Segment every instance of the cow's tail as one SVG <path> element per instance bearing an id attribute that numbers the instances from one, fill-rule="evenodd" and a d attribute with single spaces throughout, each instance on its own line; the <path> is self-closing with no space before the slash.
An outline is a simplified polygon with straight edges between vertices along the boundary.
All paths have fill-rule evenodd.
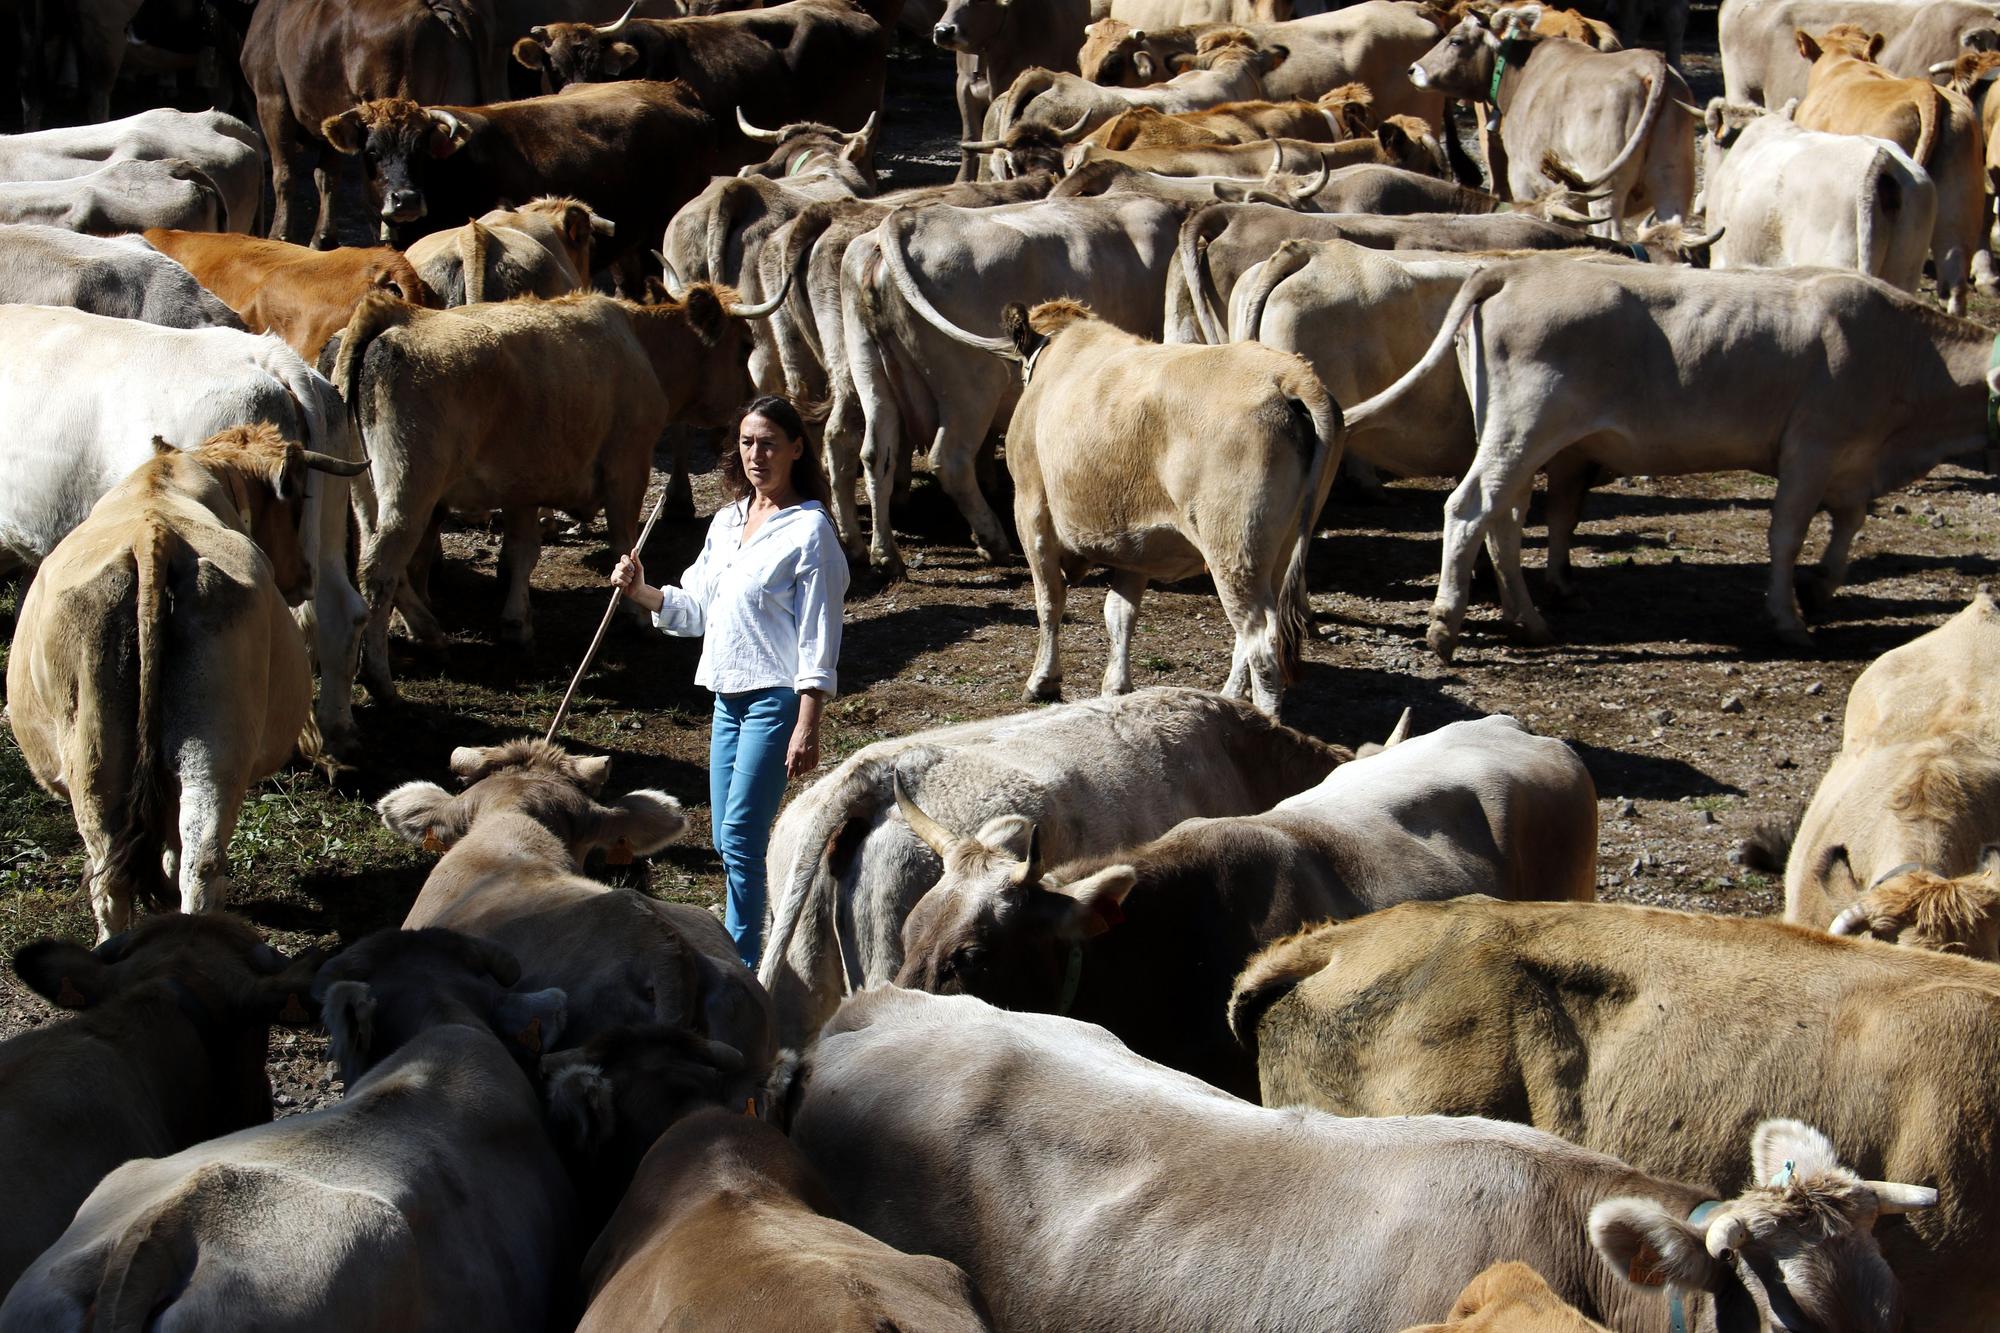
<path id="1" fill-rule="evenodd" d="M 198 1248 L 188 1202 L 177 1194 L 153 1206 L 129 1224 L 107 1258 L 96 1294 L 94 1328 L 103 1333 L 145 1333 L 182 1287 L 194 1265 Z"/>
<path id="2" fill-rule="evenodd" d="M 1313 440 L 1297 534 L 1280 593 L 1276 642 L 1277 656 L 1283 680 L 1288 684 L 1296 679 L 1303 658 L 1303 646 L 1310 629 L 1310 609 L 1307 569 L 1310 543 L 1317 526 L 1319 511 L 1341 457 L 1344 427 L 1340 411 L 1308 363 L 1299 358 L 1293 382 L 1287 386 L 1287 405 L 1294 415 L 1301 434 L 1310 433 Z"/>
<path id="3" fill-rule="evenodd" d="M 491 241 L 491 232 L 477 220 L 473 220 L 461 231 L 459 244 L 464 298 L 466 304 L 484 303 L 486 269 Z"/>
<path id="4" fill-rule="evenodd" d="M 1912 156 L 1927 171 L 1931 170 L 1932 154 L 1936 145 L 1940 119 L 1939 110 L 1944 101 L 1944 92 L 1932 86 L 1929 96 L 1919 97 L 1919 134 Z"/>
<path id="5" fill-rule="evenodd" d="M 1239 976 L 1228 1005 L 1227 1020 L 1233 1036 L 1246 1051 L 1256 1054 L 1259 1027 L 1265 1014 L 1306 978 L 1324 969 L 1332 956 L 1334 932 L 1321 925 L 1280 940 L 1253 957 Z"/>
<path id="6" fill-rule="evenodd" d="M 1475 273 L 1461 288 L 1432 343 L 1421 358 L 1393 384 L 1347 410 L 1345 419 L 1348 432 L 1357 430 L 1374 417 L 1397 407 L 1400 399 L 1435 370 L 1451 355 L 1455 341 L 1461 330 L 1483 303 L 1498 294 L 1504 284 L 1503 266 Z"/>
<path id="7" fill-rule="evenodd" d="M 1020 352 L 1009 338 L 978 335 L 957 326 L 934 306 L 909 268 L 904 253 L 904 237 L 911 220 L 907 210 L 899 208 L 882 221 L 878 230 L 878 246 L 886 273 L 902 298 L 922 319 L 947 336 L 968 346 L 1008 359 L 1020 360 Z"/>
<path id="8" fill-rule="evenodd" d="M 1890 159 L 1886 152 L 1878 148 L 1870 154 L 1869 166 L 1856 199 L 1856 269 L 1862 273 L 1884 276 L 1876 251 L 1878 240 L 1875 224 L 1877 208 L 1890 215 L 1900 212 L 1903 201 L 1900 186 L 1890 169 Z"/>
<path id="9" fill-rule="evenodd" d="M 136 590 L 136 651 L 137 679 L 132 780 L 123 821 L 109 841 L 106 871 L 156 909 L 170 909 L 178 904 L 172 886 L 167 882 L 160 852 L 171 810 L 163 744 L 163 721 L 165 662 L 171 582 L 175 565 L 191 562 L 193 553 L 176 533 L 156 519 L 143 521 L 130 547 Z"/>
<path id="10" fill-rule="evenodd" d="M 847 971 L 838 935 L 838 884 L 828 862 L 835 840 L 853 819 L 869 817 L 886 802 L 889 776 L 870 760 L 859 760 L 806 791 L 784 814 L 800 816 L 796 830 L 785 830 L 783 818 L 772 839 L 773 849 L 787 858 L 775 876 L 777 894 L 758 978 L 779 1006 L 780 1041 L 804 1041 L 812 1033 L 796 1030 L 796 998 L 782 978 L 790 971 L 790 984 L 811 992 L 826 969 L 821 965 L 830 949 L 845 992 Z M 838 995 L 812 995 L 815 1007 L 837 1003 Z"/>
<path id="11" fill-rule="evenodd" d="M 809 262 L 817 241 L 830 227 L 834 218 L 833 206 L 815 202 L 803 210 L 790 224 L 783 251 L 781 273 L 791 274 L 790 301 L 798 303 L 794 311 L 795 321 L 808 345 L 824 366 L 828 363 L 827 353 L 821 343 L 820 332 L 812 311 L 808 281 Z"/>
<path id="12" fill-rule="evenodd" d="M 334 370 L 333 381 L 346 405 L 347 415 L 358 437 L 366 441 L 361 411 L 361 380 L 364 357 L 369 346 L 377 337 L 410 322 L 415 308 L 386 291 L 372 291 L 358 304 L 345 330 Z"/>
<path id="13" fill-rule="evenodd" d="M 1263 314 L 1272 293 L 1278 284 L 1305 266 L 1314 253 L 1313 243 L 1298 238 L 1283 242 L 1244 289 L 1242 299 L 1234 303 L 1238 315 L 1231 319 L 1228 335 L 1231 341 L 1245 341 L 1258 339 Z"/>
<path id="14" fill-rule="evenodd" d="M 1183 280 L 1189 292 L 1190 304 L 1205 343 L 1220 346 L 1228 340 L 1225 317 L 1221 312 L 1222 303 L 1207 262 L 1207 251 L 1214 238 L 1228 223 L 1230 216 L 1225 205 L 1206 205 L 1194 211 L 1181 225 L 1178 242 Z"/>
<path id="15" fill-rule="evenodd" d="M 1614 178 L 1645 148 L 1667 98 L 1667 91 L 1672 72 L 1664 56 L 1654 53 L 1658 68 L 1650 83 L 1640 120 L 1632 136 L 1608 166 L 1594 178 L 1583 178 L 1565 170 L 1551 170 L 1553 154 L 1545 154 L 1543 165 L 1546 174 L 1578 192 L 1595 190 Z"/>
<path id="16" fill-rule="evenodd" d="M 1735 846 L 1733 858 L 1742 868 L 1768 874 L 1784 875 L 1796 835 L 1800 816 L 1795 812 L 1786 822 L 1760 822 Z"/>
<path id="17" fill-rule="evenodd" d="M 729 242 L 737 227 L 739 215 L 748 201 L 745 196 L 755 197 L 755 188 L 745 179 L 731 177 L 726 179 L 718 191 L 715 207 L 707 228 L 706 278 L 709 282 L 734 286 L 739 285 L 741 274 L 727 272 L 727 250 Z"/>

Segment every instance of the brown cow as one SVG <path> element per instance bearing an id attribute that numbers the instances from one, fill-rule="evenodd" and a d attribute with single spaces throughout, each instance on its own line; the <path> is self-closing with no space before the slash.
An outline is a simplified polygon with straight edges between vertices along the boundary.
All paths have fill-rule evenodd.
<path id="1" fill-rule="evenodd" d="M 651 855 L 678 839 L 687 822 L 678 802 L 656 790 L 635 791 L 607 805 L 592 799 L 610 773 L 607 758 L 570 755 L 546 741 L 519 741 L 487 749 L 463 747 L 451 754 L 451 771 L 467 788 L 456 796 L 427 781 L 402 784 L 377 804 L 386 826 L 412 843 L 444 851 L 402 924 L 406 930 L 437 925 L 494 941 L 516 956 L 530 989 L 556 987 L 568 995 L 567 1038 L 574 1044 L 621 1025 L 654 1021 L 688 1027 L 734 1047 L 761 1070 L 771 1058 L 769 1005 L 715 917 L 706 911 L 603 885 L 580 873 L 587 854 L 600 849 L 616 862 Z"/>
<path id="2" fill-rule="evenodd" d="M 200 1141 L 271 1119 L 273 1105 L 265 1067 L 269 1024 L 313 1025 L 310 985 L 320 960 L 316 954 L 289 962 L 234 916 L 156 916 L 90 950 L 64 941 L 44 940 L 17 951 L 12 967 L 24 983 L 74 1017 L 28 1030 L 0 1044 L 0 1135 L 8 1156 L 9 1200 L 0 1235 L 0 1290 L 11 1285 L 27 1265 L 62 1233 L 79 1205 L 108 1171 L 131 1158 L 164 1156 Z"/>
<path id="3" fill-rule="evenodd" d="M 1331 144 L 1282 138 L 1259 142 L 1149 146 L 1113 151 L 1087 142 L 1069 150 L 1066 167 L 1073 173 L 1092 162 L 1114 162 L 1144 172 L 1170 176 L 1224 176 L 1242 178 L 1314 173 L 1367 164 L 1385 165 L 1442 178 L 1450 174 L 1444 150 L 1428 124 L 1414 116 L 1391 116 L 1371 134 Z M 1315 194 L 1328 183 L 1320 179 L 1307 194 Z"/>
<path id="4" fill-rule="evenodd" d="M 364 157 L 384 240 L 406 230 L 414 235 L 460 224 L 508 201 L 553 194 L 576 196 L 615 224 L 615 233 L 595 259 L 603 267 L 626 252 L 655 243 L 675 211 L 705 185 L 716 159 L 716 126 L 685 84 L 644 80 L 579 86 L 556 95 L 478 106 L 425 106 L 401 97 L 369 101 L 322 122 L 321 131 L 338 152 Z"/>
<path id="5" fill-rule="evenodd" d="M 928 1333 L 976 1333 L 992 1326 L 965 1271 L 946 1260 L 902 1253 L 837 1219 L 839 1209 L 815 1169 L 778 1129 L 743 1115 L 711 1109 L 690 1116 L 671 1127 L 650 1150 L 627 1196 L 583 1263 L 590 1301 L 578 1333 L 648 1328 L 785 1333 L 869 1333 L 892 1328 Z"/>
<path id="6" fill-rule="evenodd" d="M 1895 78 L 1874 61 L 1883 46 L 1883 36 L 1849 24 L 1837 24 L 1818 37 L 1801 30 L 1795 36 L 1799 53 L 1812 64 L 1807 93 L 1793 116 L 1802 128 L 1885 138 L 1901 147 L 1929 173 L 1936 185 L 1937 207 L 1931 249 L 1939 293 L 1951 313 L 1964 315 L 1973 256 L 1985 246 L 1985 182 L 1983 138 L 1979 118 L 1964 95 L 1934 86 L 1922 78 Z"/>
<path id="7" fill-rule="evenodd" d="M 1549 8 L 1541 14 L 1534 27 L 1535 36 L 1546 38 L 1561 38 L 1579 42 L 1601 52 L 1616 52 L 1624 49 L 1617 33 L 1610 25 L 1600 20 L 1590 18 L 1575 10 Z M 1670 54 L 1670 63 L 1678 63 Z"/>
<path id="8" fill-rule="evenodd" d="M 270 235 L 277 240 L 312 240 L 322 247 L 333 244 L 335 181 L 351 174 L 338 156 L 329 156 L 321 128 L 325 120 L 369 99 L 400 97 L 427 103 L 474 103 L 503 97 L 481 13 L 463 0 L 262 0 L 251 17 L 241 52 L 242 71 L 256 100 L 258 119 L 270 152 L 276 205 Z M 309 173 L 316 188 L 316 225 L 300 208 Z"/>
<path id="9" fill-rule="evenodd" d="M 327 341 L 348 323 L 357 303 L 376 290 L 417 305 L 436 307 L 437 299 L 405 256 L 390 248 L 339 248 L 323 251 L 286 242 L 227 233 L 188 232 L 154 228 L 142 233 L 148 244 L 182 264 L 206 287 L 240 316 L 250 331 L 275 333 L 312 363 Z"/>
<path id="10" fill-rule="evenodd" d="M 1076 71 L 1078 48 L 1095 6 L 1092 0 L 949 0 L 931 35 L 935 45 L 956 55 L 955 95 L 961 116 L 961 144 L 981 140 L 989 108 L 1007 92 L 1023 72 L 1033 68 L 1057 71 Z M 972 181 L 978 168 L 977 150 L 962 147 L 958 181 Z"/>
<path id="11" fill-rule="evenodd" d="M 765 148 L 739 128 L 738 112 L 747 112 L 762 125 L 822 120 L 844 131 L 857 131 L 880 110 L 891 33 L 851 0 L 791 0 L 771 7 L 697 17 L 666 19 L 623 18 L 609 25 L 555 24 L 536 28 L 513 46 L 514 59 L 527 67 L 545 71 L 555 86 L 625 79 L 682 81 L 720 125 L 721 164 L 730 169 L 756 161 Z"/>
<path id="12" fill-rule="evenodd" d="M 427 608 L 395 595 L 439 505 L 503 511 L 502 638 L 516 644 L 531 640 L 528 585 L 541 546 L 541 507 L 588 515 L 602 506 L 613 550 L 632 549 L 655 444 L 668 422 L 721 425 L 748 395 L 746 319 L 767 314 L 784 293 L 759 308 L 737 306 L 729 290 L 696 284 L 681 303 L 647 307 L 596 295 L 491 303 L 428 312 L 377 293 L 363 300 L 341 342 L 333 377 L 374 460 L 373 475 L 356 480 L 354 494 L 361 535 L 359 582 L 368 610 L 361 671 L 379 698 L 394 695 L 387 650 L 388 617 L 394 604 L 419 639 L 441 646 L 444 634 Z"/>
<path id="13" fill-rule="evenodd" d="M 1170 113 L 1142 106 L 1122 112 L 1091 132 L 1084 141 L 1112 151 L 1154 146 L 1191 146 L 1252 143 L 1284 137 L 1331 144 L 1367 133 L 1375 124 L 1370 91 L 1363 85 L 1348 83 L 1314 100 L 1258 101 L 1225 104 L 1201 111 Z"/>

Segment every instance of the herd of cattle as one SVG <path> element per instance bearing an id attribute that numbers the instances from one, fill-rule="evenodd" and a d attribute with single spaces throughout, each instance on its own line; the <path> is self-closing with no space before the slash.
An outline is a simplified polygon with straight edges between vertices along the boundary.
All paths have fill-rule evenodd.
<path id="1" fill-rule="evenodd" d="M 223 45 L 257 121 L 161 109 L 105 121 L 135 0 L 19 5 L 27 123 L 67 99 L 93 123 L 0 138 L 0 574 L 26 570 L 7 671 L 7 719 L 36 779 L 75 811 L 99 942 L 22 948 L 15 973 L 70 1016 L 0 1043 L 0 1119 L 18 1165 L 0 1232 L 0 1330 L 188 1328 L 1267 1329 L 1868 1333 L 1990 1329 L 2000 1283 L 2000 851 L 2000 611 L 1988 597 L 1865 671 L 1849 696 L 1842 749 L 1795 830 L 1764 830 L 1743 854 L 1786 878 L 1783 922 L 1596 904 L 1597 793 L 1573 750 L 1498 715 L 1346 751 L 1275 720 L 1308 632 L 1307 555 L 1335 474 L 1453 477 L 1430 645 L 1450 658 L 1482 547 L 1513 625 L 1546 638 L 1520 564 L 1528 495 L 1547 477 L 1550 587 L 1564 590 L 1583 492 L 1606 477 L 1743 469 L 1775 474 L 1768 612 L 1787 641 L 1838 584 L 1870 501 L 2000 434 L 1994 338 L 1961 312 L 1992 264 L 2000 7 L 1980 0 L 1725 0 L 1719 23 L 1727 96 L 1696 106 L 1679 69 L 1685 0 L 1630 0 L 1607 13 L 1373 0 L 1297 18 L 1282 0 L 808 0 L 709 14 L 654 0 L 262 0 Z M 392 832 L 440 856 L 399 928 L 288 959 L 226 912 L 228 847 L 246 791 L 294 754 L 367 760 L 353 689 L 392 702 L 390 628 L 441 644 L 430 584 L 448 517 L 498 514 L 502 641 L 531 638 L 530 581 L 552 510 L 633 544 L 657 446 L 672 447 L 667 510 L 692 516 L 688 439 L 761 389 L 810 405 L 849 558 L 902 575 L 891 517 L 916 444 L 990 559 L 1015 549 L 981 482 L 1001 438 L 1042 635 L 1026 696 L 1059 700 L 1065 589 L 1088 567 L 1110 568 L 1104 696 L 868 745 L 795 797 L 772 833 L 766 956 L 753 974 L 711 914 L 591 879 L 586 867 L 660 853 L 688 824 L 666 792 L 604 797 L 610 762 L 534 740 L 451 754 L 456 789 L 408 782 L 377 804 Z M 899 27 L 956 54 L 962 178 L 883 192 L 873 172 L 888 55 Z M 1224 691 L 1131 688 L 1130 637 L 1145 585 L 1207 573 L 1236 640 Z M 276 1122 L 265 1065 L 271 1025 L 325 1028 L 345 1096 Z M 1794 579 L 1808 523 L 1833 520 L 1817 576 Z M 1483 165 L 1459 143 L 1454 104 L 1471 103 Z M 335 246 L 365 196 L 371 246 Z M 1668 51 L 1624 48 L 1657 18 Z"/>

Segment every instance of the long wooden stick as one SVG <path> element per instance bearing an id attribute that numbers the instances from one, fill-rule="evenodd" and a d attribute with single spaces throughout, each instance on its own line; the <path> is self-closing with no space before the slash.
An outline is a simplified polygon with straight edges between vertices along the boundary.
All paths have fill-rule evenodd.
<path id="1" fill-rule="evenodd" d="M 544 738 L 545 742 L 552 742 L 564 720 L 578 686 L 589 669 L 605 637 L 624 596 L 623 589 L 614 588 L 609 604 L 591 641 L 555 713 Z M 640 534 L 631 554 L 637 559 L 662 513 L 667 495 L 667 488 L 663 487 L 661 494 Z"/>

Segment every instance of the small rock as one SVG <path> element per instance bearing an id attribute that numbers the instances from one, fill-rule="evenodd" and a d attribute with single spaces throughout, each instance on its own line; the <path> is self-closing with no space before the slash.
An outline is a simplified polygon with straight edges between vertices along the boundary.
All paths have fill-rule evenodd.
<path id="1" fill-rule="evenodd" d="M 1823 693 L 1824 689 L 1823 683 L 1818 681 L 1813 681 L 1806 686 L 1804 691 L 1806 695 L 1816 697 Z"/>
<path id="2" fill-rule="evenodd" d="M 281 1091 L 273 1094 L 273 1104 L 281 1108 L 294 1106 L 295 1102 L 291 1096 Z"/>
<path id="3" fill-rule="evenodd" d="M 1719 890 L 1727 890 L 1735 887 L 1733 879 L 1728 876 L 1720 876 L 1715 882 L 1715 887 Z"/>
<path id="4" fill-rule="evenodd" d="M 1934 503 L 1926 500 L 1921 506 L 1919 512 L 1925 515 L 1933 515 L 1938 512 Z"/>
<path id="5" fill-rule="evenodd" d="M 1713 812 L 1704 808 L 1698 814 L 1698 823 L 1704 826 L 1713 826 L 1716 822 Z"/>
<path id="6" fill-rule="evenodd" d="M 1932 514 L 1928 520 L 1929 528 L 1941 530 L 1947 526 L 1947 522 L 1943 515 L 1939 514 Z"/>
<path id="7" fill-rule="evenodd" d="M 1614 805 L 1614 816 L 1618 818 L 1634 818 L 1638 814 L 1636 803 L 1628 798 L 1619 798 Z"/>
<path id="8" fill-rule="evenodd" d="M 1732 662 L 1724 665 L 1722 669 L 1722 674 L 1727 677 L 1733 677 L 1740 676 L 1741 672 L 1741 666 Z"/>
<path id="9" fill-rule="evenodd" d="M 1780 754 L 1774 761 L 1774 767 L 1782 770 L 1797 768 L 1796 761 L 1788 754 Z"/>
<path id="10" fill-rule="evenodd" d="M 1821 712 L 1815 715 L 1815 719 L 1816 723 L 1823 725 L 1831 723 L 1832 719 L 1831 713 Z"/>
<path id="11" fill-rule="evenodd" d="M 1674 545 L 1678 543 L 1678 534 L 1676 530 L 1668 530 L 1665 534 L 1665 543 L 1670 546 Z"/>
<path id="12" fill-rule="evenodd" d="M 1744 704 L 1742 698 L 1734 693 L 1724 697 L 1719 707 L 1721 712 L 1725 714 L 1740 714 L 1744 712 Z"/>
<path id="13" fill-rule="evenodd" d="M 1674 719 L 1674 715 L 1671 709 L 1662 707 L 1651 712 L 1651 719 L 1656 725 L 1663 726 L 1671 723 Z"/>
<path id="14" fill-rule="evenodd" d="M 1637 858 L 1631 863 L 1630 870 L 1630 874 L 1635 877 L 1641 874 L 1644 868 L 1643 858 Z"/>

